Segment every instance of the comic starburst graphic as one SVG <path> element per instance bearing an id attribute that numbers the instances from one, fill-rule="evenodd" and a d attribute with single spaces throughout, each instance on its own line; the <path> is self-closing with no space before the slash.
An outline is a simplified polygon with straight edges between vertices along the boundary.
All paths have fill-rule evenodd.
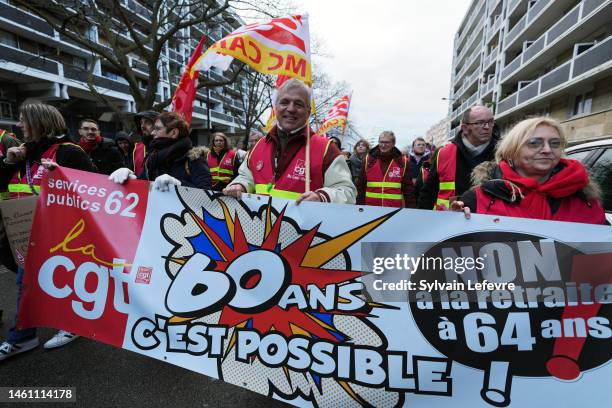
<path id="1" fill-rule="evenodd" d="M 285 217 L 285 206 L 272 223 L 273 210 L 270 199 L 265 210 L 265 232 L 261 242 L 248 242 L 237 214 L 232 217 L 225 203 L 219 199 L 224 215 L 221 219 L 216 218 L 204 209 L 202 218 L 186 206 L 186 212 L 195 222 L 201 232 L 189 240 L 195 251 L 206 255 L 215 261 L 211 270 L 223 273 L 232 262 L 242 255 L 254 250 L 265 250 L 274 252 L 283 259 L 291 270 L 289 285 L 299 285 L 307 297 L 307 285 L 314 285 L 323 290 L 330 284 L 341 286 L 353 282 L 365 272 L 343 269 L 331 269 L 322 267 L 391 217 L 395 212 L 387 214 L 335 237 L 313 244 L 313 240 L 318 236 L 320 224 L 307 231 L 301 231 L 301 235 L 292 242 L 282 247 L 280 238 L 283 221 L 291 221 Z M 350 337 L 334 326 L 333 315 L 349 314 L 357 318 L 366 318 L 373 307 L 386 308 L 391 306 L 365 301 L 365 306 L 357 311 L 344 312 L 339 310 L 326 310 L 321 307 L 316 310 L 302 310 L 297 307 L 289 306 L 286 310 L 276 304 L 256 313 L 245 313 L 226 305 L 222 307 L 218 324 L 236 328 L 246 328 L 256 330 L 260 333 L 278 332 L 287 337 L 300 335 L 315 339 L 323 339 L 337 343 L 350 341 Z M 245 288 L 252 288 L 259 282 L 258 275 L 251 275 L 244 284 Z M 225 353 L 224 360 L 236 344 L 236 331 L 234 330 Z M 186 258 L 169 257 L 170 261 L 181 265 L 187 262 Z M 195 319 L 202 316 L 194 316 L 189 318 L 173 317 L 171 321 L 176 322 Z M 354 395 L 347 383 L 341 383 L 347 392 Z M 337 302 L 345 303 L 350 301 L 337 295 Z"/>

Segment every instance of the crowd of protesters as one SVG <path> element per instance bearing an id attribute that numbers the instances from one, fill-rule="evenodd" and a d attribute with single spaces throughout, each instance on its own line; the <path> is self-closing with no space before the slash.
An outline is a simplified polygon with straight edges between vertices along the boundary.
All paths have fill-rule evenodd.
<path id="1" fill-rule="evenodd" d="M 519 123 L 501 139 L 491 109 L 475 105 L 463 114 L 460 131 L 449 143 L 436 149 L 421 138 L 416 138 L 407 154 L 398 149 L 393 131 L 383 131 L 372 149 L 365 139 L 356 143 L 352 153 L 342 151 L 340 139 L 317 134 L 310 126 L 310 89 L 297 80 L 289 80 L 279 88 L 275 105 L 277 124 L 265 135 L 255 132 L 250 134 L 245 149 L 232 149 L 229 137 L 220 132 L 212 133 L 209 146 L 193 146 L 188 123 L 178 113 L 146 111 L 135 116 L 136 130 L 132 135 L 120 131 L 112 142 L 101 137 L 99 124 L 94 119 L 83 119 L 78 126 L 79 142 L 68 138 L 66 124 L 60 112 L 52 106 L 40 103 L 28 103 L 21 106 L 19 123 L 23 136 L 21 142 L 0 129 L 0 191 L 4 200 L 37 194 L 44 169 L 62 166 L 109 175 L 109 179 L 117 183 L 125 183 L 132 179 L 150 180 L 157 189 L 164 191 L 179 185 L 214 191 L 240 199 L 242 193 L 256 193 L 290 200 L 324 202 L 444 211 L 463 211 L 467 219 L 473 213 L 599 224 L 606 224 L 598 189 L 580 162 L 562 157 L 566 139 L 560 124 L 551 118 L 532 118 Z M 19 330 L 13 327 L 0 347 L 0 360 L 34 348 L 39 344 L 35 329 Z M 17 272 L 17 285 L 19 294 L 24 271 L 13 263 L 4 230 L 0 228 L 2 262 Z M 61 330 L 45 344 L 45 348 L 59 347 L 79 337 Z"/>

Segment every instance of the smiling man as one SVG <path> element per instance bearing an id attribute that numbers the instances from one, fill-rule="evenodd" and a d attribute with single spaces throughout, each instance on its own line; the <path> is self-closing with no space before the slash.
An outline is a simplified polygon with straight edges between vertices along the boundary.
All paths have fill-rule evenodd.
<path id="1" fill-rule="evenodd" d="M 239 168 L 239 174 L 228 187 L 223 190 L 224 194 L 239 198 L 242 192 L 247 192 L 294 200 L 298 203 L 305 201 L 345 203 L 355 203 L 356 190 L 351 178 L 350 172 L 345 159 L 338 148 L 328 139 L 310 132 L 310 189 L 306 190 L 305 178 L 306 174 L 306 145 L 307 129 L 310 113 L 310 89 L 300 81 L 292 79 L 287 81 L 279 88 L 277 98 L 274 106 L 278 122 L 266 136 L 258 141 Z"/>

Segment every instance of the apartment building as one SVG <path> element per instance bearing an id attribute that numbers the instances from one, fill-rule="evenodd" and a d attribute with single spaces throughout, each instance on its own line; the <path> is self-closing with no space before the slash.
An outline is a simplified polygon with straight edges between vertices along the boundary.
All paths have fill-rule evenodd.
<path id="1" fill-rule="evenodd" d="M 559 120 L 566 130 L 571 143 L 608 137 L 612 137 L 612 0 L 473 0 L 455 36 L 449 103 L 450 128 L 449 137 L 457 135 L 462 114 L 471 106 L 481 103 L 492 107 L 502 134 L 523 118 L 539 115 L 547 115 Z"/>
<path id="2" fill-rule="evenodd" d="M 93 59 L 90 52 L 54 29 L 42 19 L 19 7 L 10 0 L 0 0 L 0 128 L 14 129 L 18 118 L 18 106 L 26 100 L 31 99 L 47 102 L 58 107 L 66 118 L 73 135 L 79 120 L 85 117 L 92 117 L 99 120 L 104 137 L 112 137 L 121 125 L 117 121 L 112 109 L 92 94 L 87 84 L 87 75 L 93 63 L 93 81 L 98 91 L 122 112 L 136 113 L 136 105 L 126 80 L 108 64 Z M 246 89 L 247 83 L 243 77 L 231 85 L 198 91 L 194 106 L 192 125 L 194 142 L 207 145 L 210 131 L 222 131 L 236 138 L 241 137 L 245 117 L 241 91 Z M 165 45 L 158 63 L 160 78 L 156 92 L 156 102 L 167 99 L 177 84 L 187 61 L 202 36 L 207 35 L 209 45 L 244 24 L 236 15 L 226 12 L 225 19 L 213 26 L 198 25 L 186 28 Z M 120 4 L 124 11 L 129 14 L 134 29 L 145 34 L 150 33 L 151 19 L 151 10 L 145 1 L 121 0 Z M 135 53 L 129 55 L 129 61 L 142 89 L 146 87 L 149 73 L 147 64 Z M 103 32 L 94 25 L 78 29 L 98 44 L 109 46 Z M 226 79 L 222 74 L 214 70 L 202 75 L 218 81 Z M 127 31 L 120 34 L 126 42 L 133 41 Z"/>
<path id="3" fill-rule="evenodd" d="M 444 118 L 439 121 L 428 129 L 424 138 L 427 142 L 435 146 L 440 147 L 445 143 L 448 138 L 449 132 L 449 127 L 450 123 L 448 118 Z"/>

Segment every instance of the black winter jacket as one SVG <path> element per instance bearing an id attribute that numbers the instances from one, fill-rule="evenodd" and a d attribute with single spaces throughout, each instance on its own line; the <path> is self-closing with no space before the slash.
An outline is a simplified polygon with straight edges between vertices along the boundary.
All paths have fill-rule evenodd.
<path id="1" fill-rule="evenodd" d="M 150 150 L 145 160 L 145 169 L 138 179 L 154 181 L 160 175 L 167 174 L 179 180 L 183 186 L 209 190 L 212 189 L 210 170 L 205 159 L 198 155 L 190 154 L 192 146 L 189 138 L 172 139 L 168 138 L 153 139 L 150 145 Z"/>
<path id="2" fill-rule="evenodd" d="M 124 166 L 124 161 L 123 156 L 118 147 L 109 139 L 103 139 L 89 154 L 94 165 L 98 173 L 109 175 L 116 170 Z"/>
<path id="3" fill-rule="evenodd" d="M 478 156 L 472 157 L 462 141 L 462 134 L 461 130 L 452 141 L 457 147 L 457 157 L 455 183 L 455 195 L 460 196 L 472 186 L 471 175 L 473 169 L 481 163 L 494 159 L 496 145 L 499 139 L 499 133 L 496 126 L 494 127 L 492 137 L 486 149 Z M 439 148 L 434 155 L 427 180 L 419 192 L 417 208 L 424 209 L 433 209 L 437 200 L 439 189 L 439 178 L 437 170 L 437 164 Z"/>

